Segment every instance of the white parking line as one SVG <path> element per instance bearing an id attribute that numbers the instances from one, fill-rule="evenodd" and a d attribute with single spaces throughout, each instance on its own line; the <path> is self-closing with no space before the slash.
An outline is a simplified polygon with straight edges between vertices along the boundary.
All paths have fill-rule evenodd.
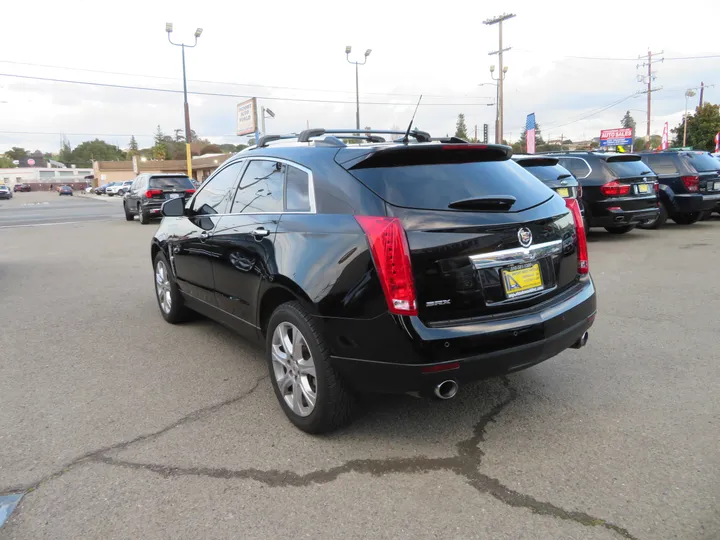
<path id="1" fill-rule="evenodd" d="M 87 219 L 89 220 L 78 221 L 62 222 L 44 223 L 30 224 L 16 225 L 0 226 L 0 229 L 18 228 L 27 227 L 35 227 L 50 226 L 59 225 L 76 224 L 92 222 L 94 223 L 99 222 L 117 221 L 114 219 Z"/>

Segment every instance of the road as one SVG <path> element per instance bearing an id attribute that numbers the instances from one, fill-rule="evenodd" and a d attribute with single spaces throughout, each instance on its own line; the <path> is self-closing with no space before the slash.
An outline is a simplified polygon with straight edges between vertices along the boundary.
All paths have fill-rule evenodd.
<path id="1" fill-rule="evenodd" d="M 93 221 L 106 221 L 117 217 L 117 209 L 122 200 L 118 197 L 99 199 L 77 195 L 69 196 L 60 196 L 54 192 L 18 192 L 9 200 L 0 200 L 0 229 L 5 228 L 32 225 L 36 226 L 63 223 Z"/>
<path id="2" fill-rule="evenodd" d="M 592 232 L 590 245 L 591 269 L 599 291 L 599 313 L 586 349 L 568 351 L 527 371 L 462 387 L 456 400 L 442 402 L 399 396 L 366 398 L 364 413 L 352 426 L 330 436 L 311 437 L 288 424 L 273 396 L 261 350 L 207 319 L 171 327 L 160 317 L 153 292 L 149 242 L 156 227 L 124 222 L 118 202 L 50 200 L 55 217 L 80 222 L 84 207 L 111 220 L 2 230 L 0 269 L 0 352 L 0 494 L 26 493 L 0 535 L 0 539 L 85 538 L 297 538 L 660 539 L 717 539 L 720 535 L 720 376 L 718 363 L 720 220 L 619 236 Z"/>

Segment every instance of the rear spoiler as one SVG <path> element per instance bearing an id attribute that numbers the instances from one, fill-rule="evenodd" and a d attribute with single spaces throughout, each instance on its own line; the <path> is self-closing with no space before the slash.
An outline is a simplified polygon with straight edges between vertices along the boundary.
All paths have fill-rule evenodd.
<path id="1" fill-rule="evenodd" d="M 513 158 L 518 164 L 524 167 L 547 166 L 554 166 L 559 163 L 559 159 L 554 157 L 546 156 L 537 157 L 533 156 L 529 156 L 527 157 L 517 157 Z"/>
<path id="2" fill-rule="evenodd" d="M 619 155 L 608 156 L 605 161 L 609 163 L 616 162 L 621 162 L 640 161 L 642 156 L 635 154 L 617 154 Z"/>
<path id="3" fill-rule="evenodd" d="M 437 164 L 451 164 L 494 161 L 506 161 L 512 156 L 512 150 L 509 146 L 490 144 L 463 144 L 453 143 L 447 144 L 429 143 L 407 145 L 397 145 L 368 149 L 360 155 L 352 149 L 341 149 L 336 156 L 336 162 L 340 163 L 345 169 L 353 169 Z"/>

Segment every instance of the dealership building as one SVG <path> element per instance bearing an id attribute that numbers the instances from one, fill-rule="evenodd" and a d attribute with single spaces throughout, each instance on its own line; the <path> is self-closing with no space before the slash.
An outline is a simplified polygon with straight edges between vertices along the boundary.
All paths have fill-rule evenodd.
<path id="1" fill-rule="evenodd" d="M 60 168 L 38 167 L 18 167 L 14 168 L 0 168 L 0 184 L 4 184 L 11 188 L 16 184 L 25 183 L 29 184 L 32 191 L 47 191 L 53 189 L 59 185 L 70 185 L 75 189 L 82 189 L 91 183 L 92 169 L 88 168 Z"/>

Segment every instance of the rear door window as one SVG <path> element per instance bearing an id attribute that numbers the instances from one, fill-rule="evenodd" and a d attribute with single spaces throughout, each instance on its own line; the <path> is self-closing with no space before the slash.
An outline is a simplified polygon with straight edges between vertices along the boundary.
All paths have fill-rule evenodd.
<path id="1" fill-rule="evenodd" d="M 708 172 L 720 169 L 720 161 L 706 153 L 700 153 L 692 152 L 684 155 L 683 157 L 699 172 Z"/>
<path id="2" fill-rule="evenodd" d="M 675 174 L 679 173 L 677 161 L 678 157 L 671 155 L 659 155 L 649 155 L 645 157 L 650 168 L 657 174 Z"/>
<path id="3" fill-rule="evenodd" d="M 154 176 L 150 178 L 149 188 L 154 189 L 193 189 L 194 187 L 188 176 L 179 175 L 177 176 Z"/>

